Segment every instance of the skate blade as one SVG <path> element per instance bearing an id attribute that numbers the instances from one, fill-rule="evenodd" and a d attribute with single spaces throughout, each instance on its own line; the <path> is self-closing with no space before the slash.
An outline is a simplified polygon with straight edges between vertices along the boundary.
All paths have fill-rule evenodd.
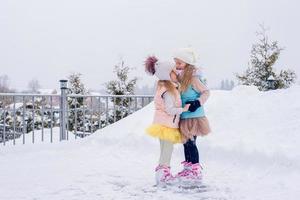
<path id="1" fill-rule="evenodd" d="M 186 189 L 203 189 L 203 190 L 205 189 L 205 185 L 203 184 L 202 179 L 197 180 L 187 179 L 183 179 L 185 180 L 180 180 L 180 183 L 178 184 L 179 186 L 179 188 Z"/>
<path id="2" fill-rule="evenodd" d="M 174 187 L 178 187 L 179 186 L 179 182 L 177 181 L 173 181 L 171 182 L 166 182 L 155 184 L 154 187 L 162 189 L 165 189 Z"/>
<path id="3" fill-rule="evenodd" d="M 182 185 L 178 187 L 181 189 L 187 191 L 193 191 L 198 193 L 207 192 L 211 191 L 211 189 L 208 185 L 200 184 L 202 185 L 197 184 L 199 185 Z"/>

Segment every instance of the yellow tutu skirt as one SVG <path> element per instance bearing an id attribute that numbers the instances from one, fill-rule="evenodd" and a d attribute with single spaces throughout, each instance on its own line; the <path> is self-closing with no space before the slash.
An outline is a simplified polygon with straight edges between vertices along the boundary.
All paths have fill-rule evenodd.
<path id="1" fill-rule="evenodd" d="M 149 135 L 160 139 L 169 141 L 173 143 L 182 143 L 182 137 L 180 132 L 178 128 L 171 128 L 161 125 L 157 124 L 153 124 L 146 129 L 146 133 L 149 134 Z"/>

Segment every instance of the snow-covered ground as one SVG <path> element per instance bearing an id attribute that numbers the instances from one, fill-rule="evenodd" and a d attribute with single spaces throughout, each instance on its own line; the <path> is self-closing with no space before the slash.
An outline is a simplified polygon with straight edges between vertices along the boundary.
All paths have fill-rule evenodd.
<path id="1" fill-rule="evenodd" d="M 231 91 L 212 91 L 212 95 L 206 105 L 206 112 L 214 132 L 207 137 L 198 139 L 201 160 L 204 166 L 204 183 L 209 189 L 205 192 L 180 190 L 175 187 L 166 190 L 154 188 L 154 169 L 158 159 L 159 146 L 158 141 L 144 134 L 144 129 L 151 123 L 153 112 L 153 104 L 114 124 L 97 132 L 93 135 L 84 139 L 51 144 L 20 145 L 0 147 L 0 199 L 7 200 L 47 200 L 124 199 L 165 199 L 180 200 L 187 199 L 194 200 L 205 199 L 290 200 L 298 200 L 300 195 L 300 85 L 289 89 L 265 92 L 258 92 L 255 88 L 240 86 Z M 183 159 L 182 145 L 177 145 L 172 160 L 172 171 L 177 173 L 181 168 L 180 163 Z"/>

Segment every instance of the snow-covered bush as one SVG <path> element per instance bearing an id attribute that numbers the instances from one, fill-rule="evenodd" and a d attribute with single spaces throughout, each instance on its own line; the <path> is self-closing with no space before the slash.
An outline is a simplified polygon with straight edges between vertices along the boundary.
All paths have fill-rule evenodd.
<path id="1" fill-rule="evenodd" d="M 4 126 L 6 133 L 6 140 L 13 139 L 14 132 L 15 130 L 15 138 L 19 137 L 25 129 L 25 134 L 33 130 L 33 129 L 38 130 L 43 128 L 48 128 L 52 127 L 59 126 L 58 121 L 59 123 L 59 115 L 57 109 L 52 109 L 51 113 L 51 106 L 42 98 L 36 97 L 33 102 L 27 100 L 24 104 L 17 102 L 15 105 L 11 104 L 7 106 L 2 108 L 0 114 L 0 137 L 2 141 L 4 133 Z"/>

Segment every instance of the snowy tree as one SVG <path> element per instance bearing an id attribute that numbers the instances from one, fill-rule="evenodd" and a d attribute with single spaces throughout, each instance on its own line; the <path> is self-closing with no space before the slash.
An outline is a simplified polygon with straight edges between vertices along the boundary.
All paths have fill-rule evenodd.
<path id="1" fill-rule="evenodd" d="M 81 131 L 85 127 L 84 122 L 85 112 L 84 114 L 84 109 L 86 109 L 86 105 L 84 103 L 84 98 L 82 97 L 69 97 L 68 99 L 69 113 L 68 122 L 68 126 L 70 131 L 76 131 L 74 130 Z M 69 81 L 69 85 L 68 94 L 79 94 L 83 95 L 87 94 L 87 91 L 84 85 L 81 80 L 81 74 L 79 73 L 73 73 L 68 77 Z"/>
<path id="2" fill-rule="evenodd" d="M 221 82 L 221 87 L 220 88 L 221 90 L 225 90 L 225 81 L 223 79 Z"/>
<path id="3" fill-rule="evenodd" d="M 288 88 L 291 84 L 295 83 L 295 81 L 297 77 L 294 71 L 290 70 L 281 70 L 280 74 L 277 77 L 277 81 L 275 83 L 275 88 Z"/>
<path id="4" fill-rule="evenodd" d="M 283 49 L 279 46 L 277 41 L 270 41 L 267 33 L 267 29 L 262 25 L 260 25 L 261 30 L 257 34 L 258 38 L 258 42 L 252 46 L 249 66 L 244 73 L 240 75 L 238 74 L 236 75 L 241 84 L 246 85 L 253 85 L 257 86 L 259 90 L 265 91 L 271 89 L 275 89 L 286 88 L 290 86 L 291 84 L 295 82 L 296 76 L 295 72 L 291 70 L 282 70 L 280 74 L 276 75 L 274 71 L 273 65 L 275 64 L 279 57 Z M 275 79 L 275 88 L 271 88 L 267 81 L 272 75 Z"/>
<path id="5" fill-rule="evenodd" d="M 9 85 L 9 79 L 7 75 L 1 75 L 0 78 L 0 93 L 5 93 L 10 92 Z"/>
<path id="6" fill-rule="evenodd" d="M 221 84 L 220 89 L 223 90 L 231 90 L 234 88 L 234 84 L 235 85 L 233 80 L 231 80 L 225 79 L 224 81 L 224 78 L 221 82 Z"/>
<path id="7" fill-rule="evenodd" d="M 110 81 L 106 83 L 107 93 L 113 95 L 132 95 L 134 94 L 137 78 L 135 77 L 131 79 L 129 77 L 129 73 L 132 68 L 125 66 L 124 61 L 122 61 L 117 65 L 115 66 L 114 71 L 116 73 L 117 79 L 115 80 Z M 132 101 L 132 99 L 130 98 L 123 98 L 119 97 L 114 99 L 112 97 L 111 100 L 115 105 L 116 111 L 115 115 L 116 121 L 117 121 L 127 116 L 130 112 L 128 108 L 129 108 Z M 111 124 L 114 120 L 114 113 L 110 113 L 110 117 L 109 121 Z"/>
<path id="8" fill-rule="evenodd" d="M 233 89 L 235 86 L 235 84 L 233 80 L 231 80 L 230 83 L 230 89 Z"/>
<path id="9" fill-rule="evenodd" d="M 225 90 L 230 90 L 229 80 L 227 78 L 225 81 Z"/>
<path id="10" fill-rule="evenodd" d="M 0 78 L 0 93 L 12 93 L 16 91 L 14 90 L 9 87 L 9 77 L 6 75 L 1 75 Z M 12 98 L 3 96 L 1 96 L 0 99 L 0 108 L 5 106 L 11 103 L 12 102 Z"/>
<path id="11" fill-rule="evenodd" d="M 30 92 L 34 93 L 38 93 L 38 91 L 41 87 L 39 81 L 36 79 L 31 79 L 33 80 L 29 81 L 28 85 L 29 91 Z"/>

